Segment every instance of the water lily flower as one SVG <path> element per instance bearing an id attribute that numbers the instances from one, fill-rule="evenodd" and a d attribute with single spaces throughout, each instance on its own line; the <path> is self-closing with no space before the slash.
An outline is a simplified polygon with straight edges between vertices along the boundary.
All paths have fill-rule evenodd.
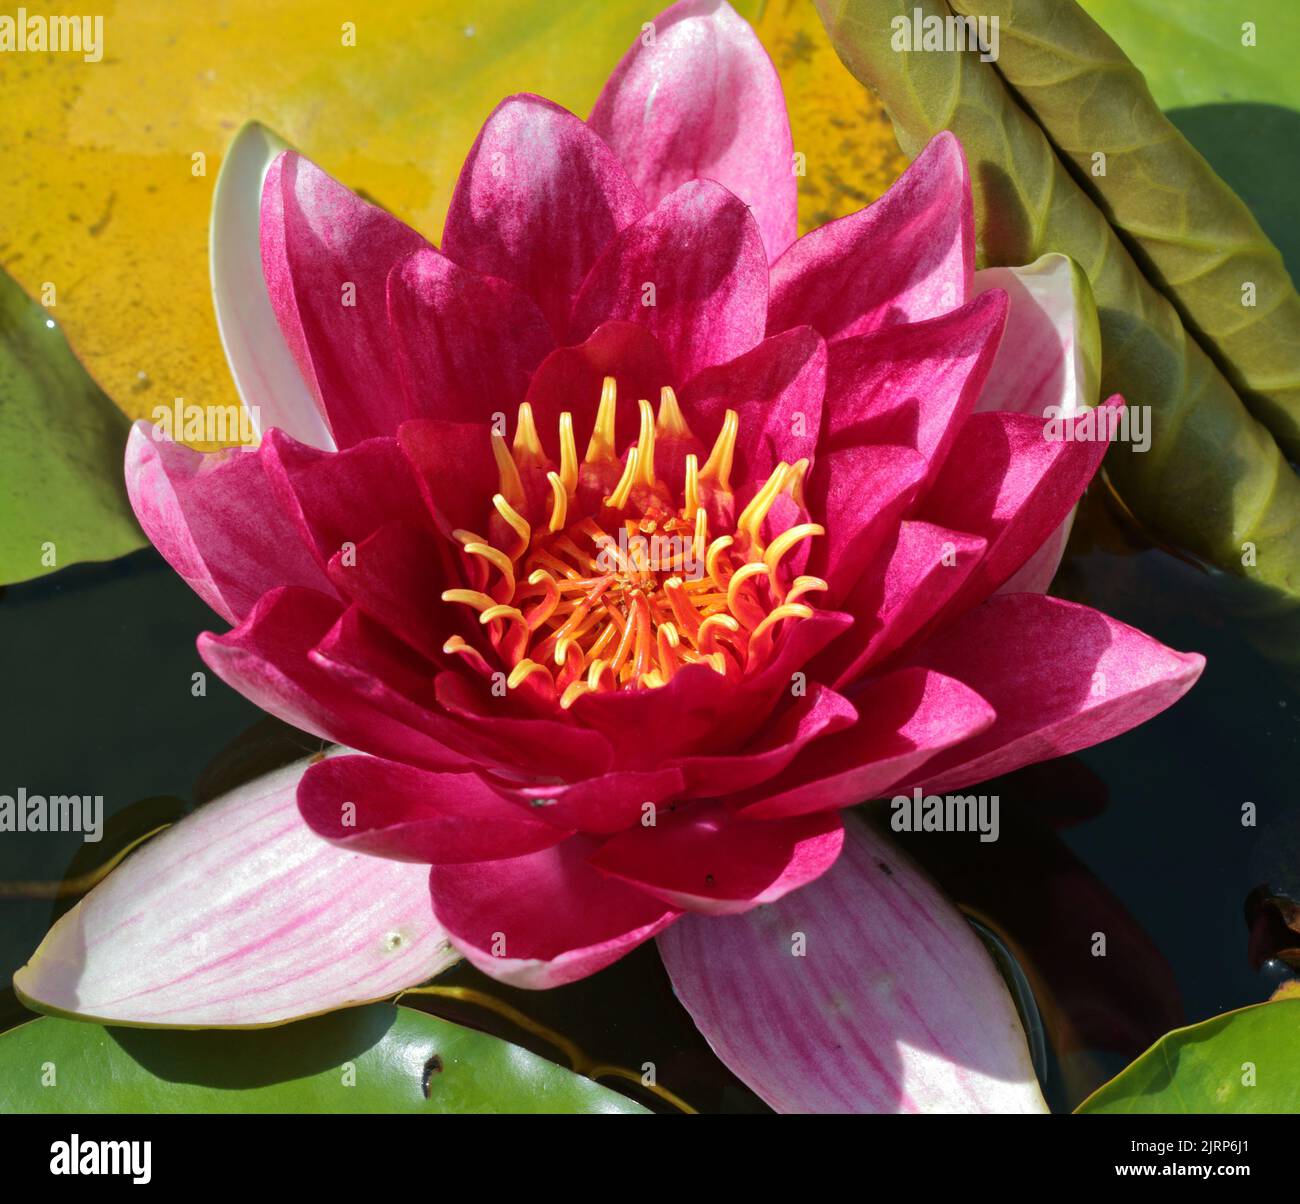
<path id="1" fill-rule="evenodd" d="M 152 925 L 131 924 L 143 904 L 112 879 L 57 928 L 18 986 L 42 1005 L 144 1023 L 257 1023 L 385 993 L 442 965 L 446 941 L 490 976 L 542 988 L 590 975 L 656 934 L 681 997 L 724 1059 L 781 1109 L 1042 1107 L 1013 1006 L 987 955 L 955 909 L 883 837 L 839 812 L 867 799 L 956 789 L 1115 736 L 1165 709 L 1190 687 L 1203 665 L 1112 619 L 1046 595 L 1074 506 L 1100 464 L 1105 443 L 1043 437 L 1046 406 L 1070 416 L 1097 399 L 1096 320 L 1082 275 L 1057 255 L 1024 269 L 976 272 L 969 171 L 956 138 L 938 135 L 886 195 L 859 212 L 796 238 L 796 172 L 780 82 L 750 27 L 721 0 L 681 0 L 627 51 L 585 122 L 539 96 L 511 96 L 489 116 L 460 174 L 439 247 L 253 129 L 232 150 L 217 200 L 213 282 L 235 381 L 264 426 L 260 445 L 203 455 L 136 426 L 126 455 L 130 499 L 152 543 L 233 629 L 198 641 L 211 670 L 267 711 L 342 748 L 263 792 L 241 835 L 238 801 L 227 800 L 219 850 L 188 820 L 134 860 L 172 876 Z M 326 900 L 357 890 L 373 912 L 390 893 L 403 921 L 355 920 L 332 953 L 319 927 Z M 289 878 L 267 850 L 311 835 L 347 857 Z M 182 942 L 208 889 L 238 901 L 201 956 Z M 262 999 L 246 963 L 275 955 L 292 990 Z M 251 902 L 264 876 L 286 908 L 279 922 Z M 408 870 L 427 878 L 427 911 L 412 919 Z M 376 965 L 381 948 L 406 958 L 396 975 Z"/>

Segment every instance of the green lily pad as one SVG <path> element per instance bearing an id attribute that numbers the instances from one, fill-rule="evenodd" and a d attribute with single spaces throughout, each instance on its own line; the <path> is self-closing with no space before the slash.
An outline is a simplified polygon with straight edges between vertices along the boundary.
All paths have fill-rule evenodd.
<path id="1" fill-rule="evenodd" d="M 192 1031 L 121 1029 L 50 1017 L 35 1020 L 0 1036 L 0 1113 L 644 1113 L 648 1110 L 626 1097 L 510 1043 L 406 1007 L 379 1004 L 342 1011 L 281 1027 L 248 1031 Z"/>
<path id="2" fill-rule="evenodd" d="M 1208 1021 L 1169 1032 L 1117 1076 L 1093 1093 L 1076 1111 L 1081 1113 L 1220 1114 L 1300 1112 L 1300 999 L 1266 1003 L 1223 1014 Z"/>
<path id="3" fill-rule="evenodd" d="M 34 578 L 78 561 L 112 559 L 143 546 L 146 541 L 133 516 L 123 482 L 123 452 L 129 423 L 79 364 L 47 309 L 31 300 L 9 276 L 0 271 L 0 585 Z"/>

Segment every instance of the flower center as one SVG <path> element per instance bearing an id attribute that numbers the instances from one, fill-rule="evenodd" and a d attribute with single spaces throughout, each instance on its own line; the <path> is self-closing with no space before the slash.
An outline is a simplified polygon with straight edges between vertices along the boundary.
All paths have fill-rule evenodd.
<path id="1" fill-rule="evenodd" d="M 656 476 L 656 449 L 697 447 L 671 388 L 663 388 L 657 419 L 648 401 L 640 400 L 640 436 L 621 461 L 615 451 L 616 385 L 607 376 L 586 457 L 578 463 L 571 413 L 559 417 L 560 464 L 552 464 L 538 437 L 530 405 L 521 404 L 512 446 L 497 432 L 491 436 L 500 481 L 487 536 L 456 530 L 469 588 L 446 590 L 442 600 L 474 608 L 508 671 L 508 688 L 539 693 L 567 708 L 586 692 L 664 686 L 683 666 L 702 663 L 728 679 L 750 673 L 769 660 L 786 624 L 813 615 L 803 597 L 828 587 L 821 578 L 794 574 L 788 567 L 799 544 L 825 531 L 815 522 L 793 521 L 777 534 L 774 507 L 786 498 L 782 513 L 803 517 L 802 481 L 809 462 L 780 463 L 737 516 L 730 478 L 739 426 L 731 409 L 702 468 L 697 451 L 685 451 L 681 484 L 675 491 Z M 491 670 L 479 652 L 457 635 L 444 648 L 464 656 L 480 670 Z"/>

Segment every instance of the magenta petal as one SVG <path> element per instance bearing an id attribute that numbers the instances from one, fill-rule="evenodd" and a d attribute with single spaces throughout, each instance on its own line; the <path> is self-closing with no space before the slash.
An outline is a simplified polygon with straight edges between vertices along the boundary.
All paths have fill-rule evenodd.
<path id="1" fill-rule="evenodd" d="M 721 429 L 728 409 L 736 411 L 739 421 L 732 472 L 734 482 L 748 482 L 756 491 L 781 461 L 792 464 L 814 456 L 821 427 L 828 357 L 823 339 L 809 327 L 801 327 L 770 338 L 733 361 L 704 370 L 682 389 L 679 400 L 688 423 L 707 450 Z"/>
<path id="2" fill-rule="evenodd" d="M 807 483 L 808 509 L 825 528 L 825 535 L 817 539 L 809 562 L 810 571 L 828 581 L 830 591 L 818 597 L 835 606 L 845 599 L 876 553 L 897 528 L 898 521 L 912 502 L 928 468 L 923 455 L 910 448 L 891 445 L 862 445 L 821 452 Z"/>
<path id="3" fill-rule="evenodd" d="M 829 340 L 860 334 L 885 326 L 935 317 L 965 303 L 972 285 L 975 244 L 969 174 L 961 145 L 952 133 L 940 131 L 884 195 L 863 210 L 820 227 L 802 237 L 773 265 L 768 330 L 772 334 L 799 324 L 811 324 Z"/>
<path id="4" fill-rule="evenodd" d="M 950 676 L 909 666 L 870 681 L 853 697 L 860 716 L 857 724 L 809 747 L 783 775 L 731 800 L 744 819 L 769 820 L 855 805 L 884 795 L 938 755 L 989 728 L 995 719 L 994 710 L 973 688 Z"/>
<path id="5" fill-rule="evenodd" d="M 936 475 L 967 417 L 974 410 L 998 350 L 1007 311 L 1006 294 L 996 289 L 947 314 L 926 321 L 896 325 L 858 337 L 838 340 L 831 345 L 827 379 L 823 447 L 830 449 L 867 444 L 896 444 L 917 449 L 928 461 L 927 477 Z"/>
<path id="6" fill-rule="evenodd" d="M 430 882 L 434 910 L 458 950 L 479 969 L 494 978 L 523 988 L 547 988 L 571 982 L 602 969 L 673 922 L 680 912 L 649 895 L 599 872 L 585 860 L 600 842 L 577 835 L 550 849 L 520 858 L 432 868 Z"/>
<path id="7" fill-rule="evenodd" d="M 523 94 L 504 99 L 488 118 L 463 166 L 448 212 L 443 237 L 445 253 L 456 262 L 479 273 L 511 281 L 535 300 L 557 337 L 562 338 L 568 325 L 571 304 L 587 272 L 611 238 L 644 214 L 646 205 L 615 154 L 584 122 L 562 108 L 538 96 Z"/>
<path id="8" fill-rule="evenodd" d="M 295 797 L 307 760 L 253 781 L 208 804 L 141 848 L 58 920 L 30 961 L 15 977 L 16 991 L 35 1006 L 118 1025 L 254 1028 L 386 997 L 435 975 L 457 960 L 432 912 L 425 867 L 340 850 L 312 833 L 299 815 Z"/>
<path id="9" fill-rule="evenodd" d="M 513 800 L 512 805 L 533 810 L 537 818 L 555 827 L 598 835 L 609 835 L 641 822 L 650 806 L 681 793 L 684 786 L 683 774 L 675 766 L 649 770 L 617 770 L 569 783 L 533 784 L 523 785 L 492 779 L 490 785 L 501 797 Z"/>
<path id="10" fill-rule="evenodd" d="M 262 443 L 265 470 L 281 508 L 293 517 L 304 541 L 314 550 L 323 566 L 346 545 L 357 545 L 391 520 L 404 519 L 416 525 L 427 522 L 427 510 L 411 467 L 394 437 L 369 439 L 338 452 L 326 452 L 301 444 L 279 431 L 272 430 Z"/>
<path id="11" fill-rule="evenodd" d="M 703 755 L 683 758 L 677 765 L 685 775 L 688 791 L 693 796 L 726 796 L 752 787 L 777 775 L 806 747 L 816 741 L 853 725 L 858 719 L 857 710 L 849 700 L 821 684 L 813 682 L 805 696 L 796 699 L 776 718 L 767 725 L 758 740 L 733 754 Z"/>
<path id="12" fill-rule="evenodd" d="M 697 803 L 674 815 L 661 815 L 653 827 L 634 826 L 606 842 L 590 858 L 593 865 L 679 908 L 717 915 L 735 914 L 776 900 L 821 875 L 836 861 L 845 833 L 837 815 L 824 814 L 755 824 L 736 817 L 722 803 Z"/>
<path id="13" fill-rule="evenodd" d="M 763 336 L 767 307 L 767 267 L 759 230 L 746 204 L 712 180 L 693 180 L 672 191 L 649 214 L 617 236 L 592 267 L 575 302 L 569 342 L 582 341 L 604 321 L 619 319 L 645 324 L 656 336 L 683 381 L 706 367 L 730 360 L 756 346 Z"/>
<path id="14" fill-rule="evenodd" d="M 228 622 L 238 624 L 266 591 L 281 585 L 294 585 L 334 593 L 320 565 L 313 557 L 291 516 L 279 505 L 263 471 L 263 456 L 252 448 L 232 448 L 206 455 L 169 440 L 153 440 L 147 423 L 135 423 L 128 439 L 125 469 L 127 489 L 135 513 L 154 546 L 200 597 Z"/>
<path id="15" fill-rule="evenodd" d="M 797 188 L 791 135 L 780 81 L 772 63 L 750 25 L 723 0 L 681 0 L 654 18 L 652 41 L 642 32 L 609 78 L 591 114 L 590 124 L 619 155 L 652 205 L 688 179 L 706 178 L 718 181 L 752 207 L 770 260 L 775 260 L 796 237 Z"/>
<path id="16" fill-rule="evenodd" d="M 857 619 L 854 626 L 826 655 L 836 657 L 836 682 L 839 687 L 860 677 L 870 667 L 886 661 L 916 637 L 935 616 L 941 612 L 979 564 L 987 548 L 985 539 L 925 522 L 905 519 L 899 526 L 899 533 L 882 573 L 865 573 L 843 604 Z"/>
<path id="17" fill-rule="evenodd" d="M 1198 678 L 1205 664 L 1202 655 L 1173 651 L 1143 633 L 1087 607 L 1036 594 L 996 595 L 945 627 L 913 654 L 915 663 L 952 676 L 978 691 L 998 713 L 994 724 L 974 738 L 937 758 L 908 780 L 939 792 L 1005 774 L 1020 766 L 1075 752 L 1130 730 L 1172 705 Z"/>
<path id="18" fill-rule="evenodd" d="M 457 422 L 490 423 L 495 412 L 513 414 L 528 385 L 529 375 L 554 345 L 548 325 L 535 304 L 513 284 L 464 269 L 431 247 L 418 251 L 396 264 L 387 281 L 387 300 L 393 347 L 410 413 Z"/>
<path id="19" fill-rule="evenodd" d="M 566 838 L 565 831 L 530 817 L 525 810 L 499 797 L 473 773 L 430 773 L 411 766 L 366 756 L 334 757 L 310 766 L 297 791 L 300 813 L 313 831 L 343 848 L 400 860 L 439 864 L 460 863 L 516 857 L 545 849 Z"/>
<path id="20" fill-rule="evenodd" d="M 1108 446 L 1107 440 L 1046 439 L 1043 419 L 1005 412 L 971 414 L 959 434 L 959 452 L 951 456 L 918 506 L 915 517 L 971 533 L 987 540 L 987 552 L 949 606 L 952 611 L 989 595 L 1027 561 L 1059 527 L 1094 475 Z M 1095 412 L 1101 417 L 1123 400 L 1116 395 Z"/>
<path id="21" fill-rule="evenodd" d="M 308 658 L 313 647 L 328 634 L 341 615 L 341 605 L 333 598 L 305 589 L 277 589 L 267 594 L 239 626 L 222 636 L 204 632 L 197 641 L 201 657 L 221 679 L 271 715 L 320 737 L 394 759 L 418 763 L 445 764 L 446 756 L 436 741 L 393 718 L 354 689 L 341 683 Z"/>
<path id="22" fill-rule="evenodd" d="M 267 172 L 262 195 L 261 248 L 267 287 L 283 333 L 304 376 L 321 403 L 337 446 L 343 448 L 374 435 L 391 435 L 409 412 L 390 345 L 386 291 L 388 273 L 399 260 L 428 245 L 420 235 L 377 207 L 364 202 L 301 155 L 290 151 L 281 155 Z"/>
<path id="23" fill-rule="evenodd" d="M 490 511 L 491 499 L 498 488 L 498 472 L 491 448 L 491 426 L 481 421 L 453 423 L 441 420 L 425 419 L 403 423 L 398 431 L 398 445 L 413 470 L 424 503 L 435 525 L 444 537 L 450 539 L 457 528 L 487 533 L 482 528 Z"/>
<path id="24" fill-rule="evenodd" d="M 767 907 L 732 917 L 687 916 L 659 937 L 658 945 L 676 994 L 720 1059 L 776 1111 L 784 1113 L 1046 1112 L 1015 1007 L 993 962 L 963 917 L 899 849 L 856 819 L 847 822 L 843 853 L 827 874 Z"/>

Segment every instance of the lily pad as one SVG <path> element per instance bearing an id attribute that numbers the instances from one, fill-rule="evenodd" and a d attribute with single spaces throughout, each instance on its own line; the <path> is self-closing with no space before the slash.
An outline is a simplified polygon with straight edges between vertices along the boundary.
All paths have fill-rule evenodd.
<path id="1" fill-rule="evenodd" d="M 48 309 L 29 299 L 14 280 L 0 271 L 0 585 L 31 579 L 79 561 L 113 559 L 143 546 L 146 541 L 131 512 L 123 483 L 122 462 L 128 423 L 81 367 Z"/>
<path id="2" fill-rule="evenodd" d="M 1214 1114 L 1267 1113 L 1293 1114 L 1300 1110 L 1300 999 L 1283 999 L 1230 1012 L 1207 1021 L 1170 1032 L 1078 1107 L 1079 1113 Z"/>
<path id="3" fill-rule="evenodd" d="M 378 1003 L 269 1030 L 185 1032 L 110 1028 L 47 1016 L 0 1035 L 0 1113 L 644 1113 L 648 1110 L 628 1098 L 512 1044 L 410 1008 Z"/>

